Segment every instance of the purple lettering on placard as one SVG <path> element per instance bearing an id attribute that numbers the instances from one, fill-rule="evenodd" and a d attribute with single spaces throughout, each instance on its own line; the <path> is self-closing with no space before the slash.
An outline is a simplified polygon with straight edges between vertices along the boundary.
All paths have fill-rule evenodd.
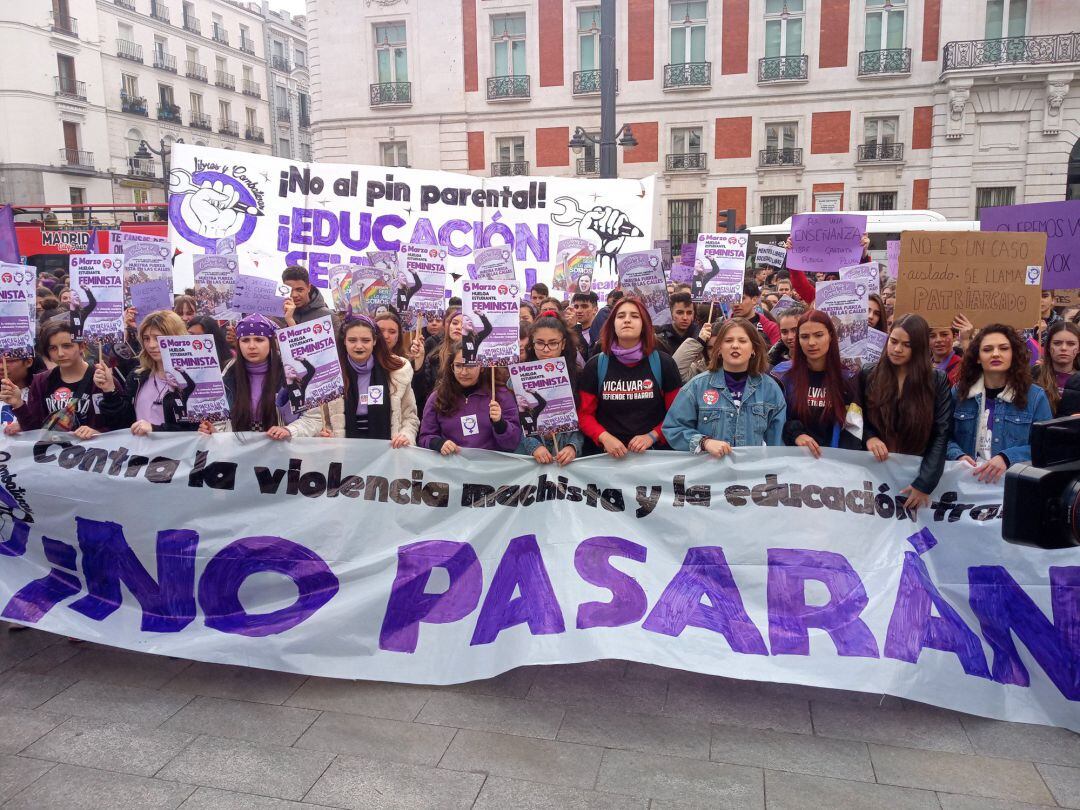
<path id="1" fill-rule="evenodd" d="M 850 214 L 796 214 L 792 219 L 791 241 L 792 245 L 787 258 L 787 267 L 808 272 L 837 272 L 840 267 L 858 264 L 863 254 L 862 238 L 866 230 L 866 216 Z"/>
<path id="2" fill-rule="evenodd" d="M 982 231 L 1004 231 L 1020 233 L 1044 232 L 1048 236 L 1042 287 L 1046 289 L 1071 289 L 1080 287 L 1080 199 L 984 208 L 979 213 Z"/>
<path id="3" fill-rule="evenodd" d="M 575 551 L 575 568 L 583 580 L 595 586 L 609 590 L 613 596 L 609 602 L 583 602 L 578 608 L 576 625 L 578 629 L 587 629 L 595 627 L 617 627 L 635 623 L 643 617 L 648 607 L 647 595 L 641 585 L 632 577 L 616 569 L 610 563 L 610 559 L 616 556 L 642 563 L 646 561 L 647 551 L 646 547 L 622 538 L 610 536 L 598 536 L 585 539 Z"/>
<path id="4" fill-rule="evenodd" d="M 565 629 L 562 613 L 544 563 L 535 535 L 530 534 L 512 538 L 494 574 L 478 618 L 470 644 L 474 646 L 493 642 L 501 631 L 526 622 L 532 635 L 563 633 Z M 517 597 L 512 597 L 516 590 L 521 594 Z"/>

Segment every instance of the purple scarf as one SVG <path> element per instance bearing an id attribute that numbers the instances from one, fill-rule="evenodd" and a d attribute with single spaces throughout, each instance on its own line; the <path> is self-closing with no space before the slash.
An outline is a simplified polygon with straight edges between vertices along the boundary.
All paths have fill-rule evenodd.
<path id="1" fill-rule="evenodd" d="M 363 416 L 367 414 L 368 410 L 367 404 L 363 401 L 365 396 L 360 392 L 364 392 L 368 389 L 370 382 L 371 372 L 373 368 L 374 360 L 373 356 L 369 356 L 365 362 L 359 363 L 348 356 L 347 359 L 350 366 L 355 373 L 356 377 L 357 398 L 356 415 Z"/>
<path id="2" fill-rule="evenodd" d="M 640 341 L 630 348 L 623 348 L 617 342 L 612 345 L 611 351 L 613 356 L 625 365 L 631 366 L 636 364 L 643 359 L 643 351 L 641 342 Z"/>
<path id="3" fill-rule="evenodd" d="M 269 360 L 259 363 L 249 363 L 245 361 L 246 370 L 248 375 L 250 390 L 250 405 L 253 421 L 258 421 L 260 414 L 260 402 L 269 367 Z"/>

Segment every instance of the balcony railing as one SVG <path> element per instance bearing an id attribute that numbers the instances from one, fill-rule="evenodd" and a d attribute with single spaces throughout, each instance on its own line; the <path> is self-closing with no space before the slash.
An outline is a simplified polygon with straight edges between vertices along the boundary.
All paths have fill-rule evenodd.
<path id="1" fill-rule="evenodd" d="M 867 143 L 858 145 L 858 162 L 898 162 L 903 160 L 904 154 L 904 143 Z"/>
<path id="2" fill-rule="evenodd" d="M 255 50 L 254 41 L 247 37 L 241 35 L 239 47 L 241 51 L 245 52 L 251 55 L 255 55 Z"/>
<path id="3" fill-rule="evenodd" d="M 529 174 L 529 161 L 505 161 L 491 163 L 491 172 L 492 176 L 521 176 Z"/>
<path id="4" fill-rule="evenodd" d="M 808 74 L 808 55 L 788 56 L 768 57 L 759 59 L 758 83 L 772 82 L 806 81 Z"/>
<path id="5" fill-rule="evenodd" d="M 597 175 L 599 172 L 599 159 L 596 157 L 581 157 L 576 159 L 576 174 L 579 176 L 584 176 Z"/>
<path id="6" fill-rule="evenodd" d="M 196 111 L 192 111 L 190 114 L 190 125 L 192 128 L 196 128 L 207 131 L 212 131 L 213 128 L 211 118 L 208 114 Z"/>
<path id="7" fill-rule="evenodd" d="M 175 56 L 169 54 L 161 51 L 155 51 L 154 56 L 154 67 L 160 69 L 173 73 L 177 73 L 177 65 Z"/>
<path id="8" fill-rule="evenodd" d="M 249 126 L 245 128 L 244 138 L 249 141 L 253 141 L 261 143 L 264 142 L 264 132 L 262 128 L 257 126 Z"/>
<path id="9" fill-rule="evenodd" d="M 208 82 L 208 77 L 207 66 L 194 62 L 185 62 L 185 75 L 189 78 L 204 82 Z"/>
<path id="10" fill-rule="evenodd" d="M 799 166 L 803 164 L 803 148 L 774 148 L 760 150 L 759 157 L 759 166 L 766 167 Z"/>
<path id="11" fill-rule="evenodd" d="M 397 105 L 404 105 L 411 104 L 411 82 L 387 82 L 370 84 L 370 106 Z"/>
<path id="12" fill-rule="evenodd" d="M 77 99 L 85 101 L 87 99 L 85 82 L 76 80 L 72 77 L 59 75 L 54 77 L 55 83 L 55 95 L 63 97 Z"/>
<path id="13" fill-rule="evenodd" d="M 51 31 L 71 36 L 78 38 L 78 34 L 77 19 L 70 16 L 53 11 L 52 16 Z"/>
<path id="14" fill-rule="evenodd" d="M 143 50 L 141 45 L 134 42 L 123 39 L 116 39 L 117 52 L 117 56 L 134 62 L 143 63 Z"/>
<path id="15" fill-rule="evenodd" d="M 711 87 L 711 62 L 684 62 L 686 63 L 667 64 L 664 68 L 664 89 L 683 89 L 706 88 Z"/>
<path id="16" fill-rule="evenodd" d="M 121 90 L 121 106 L 122 112 L 135 115 L 148 116 L 147 102 L 144 97 L 129 95 L 125 92 Z"/>
<path id="17" fill-rule="evenodd" d="M 666 162 L 667 171 L 704 171 L 707 167 L 706 153 L 702 152 L 694 152 L 692 153 L 677 153 L 667 155 Z"/>
<path id="18" fill-rule="evenodd" d="M 573 75 L 573 95 L 589 95 L 601 93 L 601 70 L 589 70 L 587 71 L 575 71 Z M 616 92 L 618 83 L 618 70 L 615 70 L 615 76 Z"/>
<path id="19" fill-rule="evenodd" d="M 235 75 L 221 71 L 215 71 L 215 85 L 221 87 L 232 90 L 235 90 Z"/>
<path id="20" fill-rule="evenodd" d="M 858 76 L 874 75 L 905 74 L 911 73 L 911 49 L 906 47 L 901 49 L 890 49 L 859 52 Z"/>
<path id="21" fill-rule="evenodd" d="M 139 177 L 157 177 L 159 172 L 157 162 L 151 158 L 127 157 L 129 175 Z"/>
<path id="22" fill-rule="evenodd" d="M 943 71 L 958 69 L 1031 64 L 1059 64 L 1080 62 L 1080 33 L 1068 33 L 967 41 L 948 42 L 943 49 Z"/>
<path id="23" fill-rule="evenodd" d="M 212 39 L 216 42 L 226 45 L 229 45 L 229 38 L 227 30 L 221 25 L 215 22 L 212 26 Z"/>
<path id="24" fill-rule="evenodd" d="M 243 94 L 257 98 L 261 98 L 261 88 L 259 83 L 252 80 L 244 79 L 243 82 Z"/>
<path id="25" fill-rule="evenodd" d="M 233 137 L 239 137 L 239 129 L 238 124 L 235 120 L 219 119 L 219 125 L 218 129 L 219 133 L 232 136 Z"/>
<path id="26" fill-rule="evenodd" d="M 59 157 L 62 164 L 66 166 L 92 170 L 94 168 L 93 153 L 88 151 L 73 148 L 61 147 L 59 151 Z"/>
<path id="27" fill-rule="evenodd" d="M 182 26 L 187 31 L 201 36 L 201 21 L 196 17 L 184 14 Z"/>
<path id="28" fill-rule="evenodd" d="M 291 122 L 291 110 L 287 107 L 277 107 L 275 113 L 275 119 L 279 122 Z"/>
<path id="29" fill-rule="evenodd" d="M 151 0 L 151 9 L 150 16 L 155 19 L 162 22 L 169 23 L 170 21 L 170 12 L 167 6 L 157 0 Z"/>
<path id="30" fill-rule="evenodd" d="M 113 0 L 114 4 L 118 6 L 133 12 L 136 11 L 135 3 L 134 0 Z"/>
<path id="31" fill-rule="evenodd" d="M 157 111 L 157 119 L 178 124 L 182 124 L 181 111 L 178 105 L 166 103 L 159 103 Z"/>
<path id="32" fill-rule="evenodd" d="M 281 71 L 288 72 L 291 70 L 288 58 L 280 55 L 273 55 L 271 58 L 271 64 L 272 68 Z"/>
<path id="33" fill-rule="evenodd" d="M 529 99 L 531 94 L 529 75 L 490 76 L 487 80 L 487 100 L 500 100 Z"/>

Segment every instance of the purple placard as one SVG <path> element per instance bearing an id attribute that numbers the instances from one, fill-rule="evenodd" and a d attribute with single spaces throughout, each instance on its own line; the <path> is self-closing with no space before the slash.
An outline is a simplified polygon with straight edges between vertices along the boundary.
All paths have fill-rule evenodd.
<path id="1" fill-rule="evenodd" d="M 661 251 L 655 249 L 619 255 L 617 263 L 619 284 L 625 295 L 632 295 L 641 299 L 647 308 L 655 326 L 671 324 L 671 318 Z"/>
<path id="2" fill-rule="evenodd" d="M 158 280 L 152 280 L 130 285 L 129 289 L 131 300 L 131 306 L 135 309 L 137 326 L 141 325 L 146 316 L 154 312 L 164 310 L 171 310 L 173 305 L 172 285 L 170 281 Z"/>
<path id="3" fill-rule="evenodd" d="M 344 383 L 339 361 L 331 316 L 325 316 L 315 320 L 280 329 L 277 333 L 290 407 L 295 414 L 341 397 L 344 393 Z M 382 386 L 371 386 L 368 392 L 362 392 L 362 398 L 371 399 L 371 389 Z M 390 392 L 380 391 L 380 396 Z"/>
<path id="4" fill-rule="evenodd" d="M 697 249 L 697 241 L 693 240 L 682 244 L 680 248 L 679 261 L 684 264 L 693 265 L 695 261 Z"/>
<path id="5" fill-rule="evenodd" d="M 1080 288 L 1080 200 L 1061 201 L 983 208 L 980 213 L 981 231 L 1005 231 L 1021 233 L 1045 232 L 1048 236 L 1042 287 L 1049 290 Z"/>
<path id="6" fill-rule="evenodd" d="M 792 218 L 791 247 L 788 254 L 788 267 L 806 272 L 837 272 L 840 267 L 859 264 L 863 254 L 862 238 L 866 230 L 866 217 L 862 215 L 844 214 L 797 214 Z"/>
<path id="7" fill-rule="evenodd" d="M 20 264 L 0 262 L 0 352 L 10 357 L 33 358 L 37 322 L 35 300 L 35 290 L 36 276 L 34 269 Z"/>
<path id="8" fill-rule="evenodd" d="M 692 284 L 694 273 L 694 268 L 693 264 L 687 264 L 680 262 L 676 262 L 671 267 L 668 277 L 672 283 Z"/>
<path id="9" fill-rule="evenodd" d="M 887 273 L 890 278 L 894 280 L 898 278 L 898 266 L 900 255 L 900 240 L 892 241 L 887 241 Z"/>
<path id="10" fill-rule="evenodd" d="M 551 434 L 576 430 L 578 426 L 577 412 L 565 362 L 563 357 L 514 364 L 510 368 L 512 385 L 518 400 L 519 416 L 523 431 L 529 435 L 547 436 Z"/>
<path id="11" fill-rule="evenodd" d="M 123 313 L 123 256 L 110 254 L 73 255 L 69 261 L 69 285 L 71 296 L 69 307 L 73 337 L 77 342 L 104 343 L 116 343 L 124 341 L 125 327 Z"/>
<path id="12" fill-rule="evenodd" d="M 181 336 L 163 336 L 159 338 L 163 367 L 166 377 L 176 397 L 180 421 L 195 422 L 205 420 L 213 422 L 225 420 L 229 417 L 229 405 L 223 383 L 219 360 L 212 335 L 185 335 Z"/>
<path id="13" fill-rule="evenodd" d="M 278 284 L 274 280 L 250 275 L 238 274 L 231 302 L 230 308 L 245 315 L 257 313 L 272 317 L 284 318 L 284 311 L 285 297 L 278 294 Z"/>
<path id="14" fill-rule="evenodd" d="M 463 331 L 462 340 L 463 356 L 466 362 L 477 362 L 485 366 L 508 366 L 519 358 L 519 297 L 520 289 L 516 281 L 494 280 L 470 280 L 463 284 L 463 313 L 468 320 L 468 327 Z"/>

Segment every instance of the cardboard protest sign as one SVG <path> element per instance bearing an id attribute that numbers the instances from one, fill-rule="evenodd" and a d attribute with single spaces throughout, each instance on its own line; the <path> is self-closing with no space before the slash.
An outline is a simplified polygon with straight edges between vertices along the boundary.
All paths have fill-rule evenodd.
<path id="1" fill-rule="evenodd" d="M 869 291 L 864 283 L 853 281 L 827 281 L 817 283 L 815 302 L 815 307 L 832 318 L 837 334 L 841 359 L 844 367 L 850 371 L 857 371 L 863 360 L 864 343 L 869 329 L 868 322 L 868 299 Z"/>
<path id="2" fill-rule="evenodd" d="M 406 322 L 406 327 L 411 328 L 420 314 L 428 318 L 441 317 L 445 311 L 446 269 L 447 248 L 428 245 L 403 243 L 399 251 L 397 271 L 397 283 L 395 295 L 396 308 Z"/>
<path id="3" fill-rule="evenodd" d="M 281 294 L 281 285 L 273 280 L 257 276 L 238 273 L 230 306 L 234 310 L 245 315 L 257 313 L 271 317 L 284 318 L 285 302 L 287 296 Z"/>
<path id="4" fill-rule="evenodd" d="M 862 215 L 842 214 L 797 214 L 792 217 L 791 244 L 787 259 L 788 267 L 806 272 L 837 272 L 840 267 L 859 263 L 863 254 L 862 238 L 866 230 L 866 217 Z"/>
<path id="5" fill-rule="evenodd" d="M 489 280 L 516 281 L 516 275 L 512 250 L 505 246 L 478 249 L 474 254 L 474 273 L 473 278 L 477 280 Z"/>
<path id="6" fill-rule="evenodd" d="M 745 274 L 745 267 L 748 239 L 748 234 L 712 233 L 703 233 L 698 235 L 692 295 L 695 301 L 707 303 L 734 303 L 741 300 Z"/>
<path id="7" fill-rule="evenodd" d="M 846 281 L 857 281 L 867 285 L 869 294 L 880 294 L 880 268 L 877 262 L 866 262 L 868 263 L 839 268 L 839 280 Z"/>
<path id="8" fill-rule="evenodd" d="M 1003 323 L 1019 329 L 1034 328 L 1039 318 L 1042 270 L 1047 238 L 1045 233 L 1021 234 L 990 232 L 931 232 L 909 231 L 901 234 L 901 250 L 895 310 L 897 316 L 910 313 L 922 314 L 931 327 L 950 327 L 956 314 L 963 313 L 976 328 L 995 323 Z"/>
<path id="9" fill-rule="evenodd" d="M 1075 307 L 1080 305 L 1080 289 L 1058 289 L 1053 291 L 1054 299 L 1054 306 L 1059 307 Z"/>
<path id="10" fill-rule="evenodd" d="M 863 350 L 862 361 L 863 365 L 871 365 L 877 363 L 884 352 L 888 339 L 888 333 L 872 328 L 868 328 L 866 338 L 863 345 Z"/>
<path id="11" fill-rule="evenodd" d="M 980 209 L 981 230 L 986 231 L 1002 231 L 1018 233 L 1045 233 L 1047 237 L 1045 262 L 1038 262 L 1044 265 L 1043 289 L 1075 288 L 1080 286 L 1080 200 L 1034 203 Z"/>
<path id="12" fill-rule="evenodd" d="M 462 330 L 462 354 L 465 362 L 477 362 L 486 366 L 507 366 L 519 358 L 519 299 L 520 289 L 516 281 L 470 281 L 463 283 L 463 314 L 468 320 L 468 328 Z"/>
<path id="13" fill-rule="evenodd" d="M 512 386 L 518 401 L 520 424 L 527 435 L 544 436 L 578 429 L 577 411 L 565 361 L 562 357 L 553 359 L 516 363 L 510 366 Z"/>
<path id="14" fill-rule="evenodd" d="M 0 354 L 13 358 L 33 358 L 37 322 L 36 313 L 36 273 L 33 267 L 19 264 L 0 262 Z"/>
<path id="15" fill-rule="evenodd" d="M 69 266 L 69 283 L 71 291 L 70 311 L 72 334 L 75 341 L 101 344 L 123 342 L 125 330 L 124 319 L 123 256 L 113 254 L 87 254 L 71 256 Z"/>
<path id="16" fill-rule="evenodd" d="M 617 265 L 620 287 L 626 296 L 635 296 L 641 299 L 647 308 L 655 326 L 671 324 L 671 317 L 662 257 L 659 250 L 653 250 L 619 255 Z"/>
<path id="17" fill-rule="evenodd" d="M 889 240 L 887 243 L 887 274 L 890 278 L 896 280 L 898 276 L 901 240 Z"/>
<path id="18" fill-rule="evenodd" d="M 318 319 L 279 329 L 276 334 L 279 345 L 290 406 L 295 414 L 341 397 L 344 393 L 344 382 L 340 365 L 331 316 L 325 316 Z"/>
<path id="19" fill-rule="evenodd" d="M 229 418 L 229 406 L 225 391 L 217 352 L 213 335 L 185 335 L 181 336 L 163 336 L 159 338 L 163 370 L 175 397 L 174 402 L 179 419 L 186 422 L 223 421 Z"/>
<path id="20" fill-rule="evenodd" d="M 195 294 L 198 314 L 211 316 L 218 320 L 238 320 L 239 313 L 229 307 L 234 293 L 238 272 L 238 264 L 235 256 L 227 255 L 202 255 L 193 257 L 193 264 L 195 284 Z"/>
<path id="21" fill-rule="evenodd" d="M 776 268 L 783 268 L 787 254 L 787 249 L 779 245 L 760 243 L 756 246 L 755 265 L 760 266 L 768 266 Z"/>

